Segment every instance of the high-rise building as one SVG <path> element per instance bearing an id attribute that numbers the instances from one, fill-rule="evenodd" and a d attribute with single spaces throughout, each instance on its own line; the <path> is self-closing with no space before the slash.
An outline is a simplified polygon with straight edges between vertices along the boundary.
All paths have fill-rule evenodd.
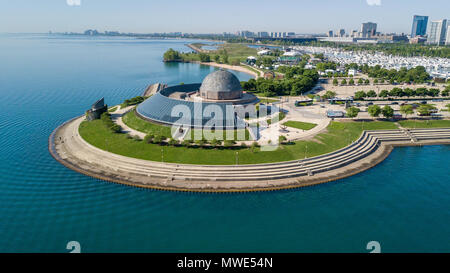
<path id="1" fill-rule="evenodd" d="M 345 35 L 345 29 L 340 29 L 339 33 L 340 37 L 344 37 Z"/>
<path id="2" fill-rule="evenodd" d="M 265 38 L 269 37 L 269 33 L 267 32 L 258 32 L 258 37 L 261 38 Z"/>
<path id="3" fill-rule="evenodd" d="M 361 27 L 361 35 L 363 38 L 370 37 L 374 36 L 376 33 L 377 29 L 377 25 L 376 23 L 368 22 L 367 23 L 363 23 Z"/>
<path id="4" fill-rule="evenodd" d="M 445 44 L 447 45 L 450 45 L 450 25 L 447 20 L 448 27 L 447 25 L 447 29 L 446 42 Z"/>
<path id="5" fill-rule="evenodd" d="M 446 18 L 441 20 L 433 21 L 431 21 L 429 30 L 427 44 L 431 44 L 442 45 L 446 42 L 447 22 Z"/>
<path id="6" fill-rule="evenodd" d="M 333 37 L 334 35 L 334 34 L 333 30 L 329 30 L 331 31 L 328 31 L 328 37 Z"/>
<path id="7" fill-rule="evenodd" d="M 422 36 L 426 35 L 427 28 L 428 22 L 428 16 L 426 16 L 414 15 L 413 20 L 411 36 L 411 38 L 413 38 L 417 36 Z"/>

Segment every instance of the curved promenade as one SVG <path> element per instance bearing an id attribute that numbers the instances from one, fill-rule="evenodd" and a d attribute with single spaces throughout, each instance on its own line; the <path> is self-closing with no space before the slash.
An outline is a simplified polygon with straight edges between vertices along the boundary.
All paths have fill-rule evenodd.
<path id="1" fill-rule="evenodd" d="M 67 167 L 84 174 L 108 181 L 135 186 L 165 190 L 208 192 L 234 192 L 274 190 L 301 187 L 333 181 L 359 173 L 376 165 L 386 158 L 395 146 L 443 144 L 450 144 L 450 128 L 436 129 L 425 129 L 364 131 L 360 138 L 349 146 L 325 155 L 299 160 L 275 163 L 248 165 L 194 165 L 156 162 L 126 157 L 108 152 L 97 148 L 89 144 L 81 138 L 78 132 L 78 127 L 85 117 L 78 117 L 63 124 L 52 133 L 49 139 L 49 150 L 53 157 Z"/>

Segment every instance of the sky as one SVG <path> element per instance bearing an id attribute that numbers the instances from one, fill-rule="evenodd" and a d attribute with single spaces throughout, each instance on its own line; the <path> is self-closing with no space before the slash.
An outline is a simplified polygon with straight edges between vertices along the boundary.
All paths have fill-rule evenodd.
<path id="1" fill-rule="evenodd" d="M 407 33 L 411 31 L 412 18 L 414 14 L 429 16 L 431 21 L 450 17 L 450 0 L 289 0 L 141 0 L 0 0 L 0 33 L 33 32 L 80 32 L 89 29 L 142 33 L 165 32 L 209 33 L 235 32 L 239 30 L 262 31 L 281 31 L 301 33 L 325 33 L 329 30 L 337 30 L 343 28 L 347 31 L 359 29 L 362 22 L 372 21 L 378 23 L 378 31 L 389 33 Z"/>

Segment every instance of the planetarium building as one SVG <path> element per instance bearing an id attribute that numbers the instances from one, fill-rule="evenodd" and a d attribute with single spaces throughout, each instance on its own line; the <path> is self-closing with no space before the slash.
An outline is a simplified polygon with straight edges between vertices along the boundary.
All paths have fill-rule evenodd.
<path id="1" fill-rule="evenodd" d="M 241 85 L 237 77 L 230 72 L 223 70 L 218 70 L 205 77 L 202 83 L 192 84 L 186 84 L 168 87 L 155 94 L 139 105 L 136 110 L 137 113 L 140 117 L 152 122 L 168 125 L 175 125 L 192 128 L 202 128 L 213 123 L 215 127 L 220 127 L 224 129 L 233 129 L 245 126 L 241 118 L 243 109 L 250 109 L 246 106 L 251 106 L 258 102 L 257 97 L 249 93 L 243 92 Z"/>

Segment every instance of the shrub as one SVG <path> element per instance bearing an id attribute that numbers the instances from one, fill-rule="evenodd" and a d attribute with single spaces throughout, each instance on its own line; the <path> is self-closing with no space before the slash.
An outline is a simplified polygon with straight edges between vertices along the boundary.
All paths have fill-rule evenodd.
<path id="1" fill-rule="evenodd" d="M 153 143 L 155 144 L 159 144 L 161 145 L 163 141 L 162 137 L 159 135 L 155 135 L 153 138 Z"/>
<path id="2" fill-rule="evenodd" d="M 223 146 L 228 148 L 231 147 L 236 143 L 232 140 L 225 140 L 223 145 L 225 145 Z"/>
<path id="3" fill-rule="evenodd" d="M 216 147 L 222 144 L 222 143 L 221 141 L 216 139 L 215 137 L 212 141 L 211 139 L 211 142 L 210 142 L 213 147 Z"/>
<path id="4" fill-rule="evenodd" d="M 186 147 L 190 147 L 192 142 L 191 140 L 185 139 L 182 141 L 182 145 Z"/>
<path id="5" fill-rule="evenodd" d="M 138 135 L 134 135 L 133 138 L 135 141 L 141 141 L 142 140 Z"/>
<path id="6" fill-rule="evenodd" d="M 154 135 L 152 134 L 147 134 L 144 138 L 144 142 L 147 143 L 152 143 L 153 141 Z"/>
<path id="7" fill-rule="evenodd" d="M 111 126 L 110 129 L 112 132 L 116 133 L 120 133 L 122 129 L 121 128 L 119 125 L 115 124 Z"/>
<path id="8" fill-rule="evenodd" d="M 168 142 L 169 145 L 174 146 L 178 143 L 178 141 L 172 138 L 170 138 Z"/>

